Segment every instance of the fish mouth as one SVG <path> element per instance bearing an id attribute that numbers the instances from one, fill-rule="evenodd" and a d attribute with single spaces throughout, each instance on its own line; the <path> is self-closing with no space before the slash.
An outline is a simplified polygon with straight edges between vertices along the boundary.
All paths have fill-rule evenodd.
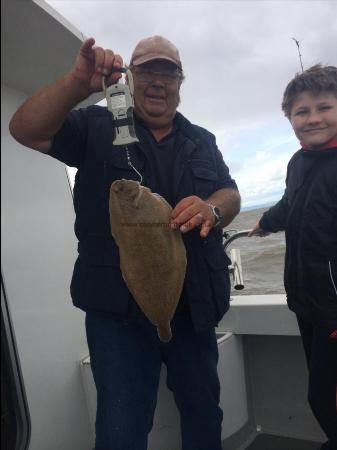
<path id="1" fill-rule="evenodd" d="M 118 180 L 115 180 L 112 184 L 111 186 L 114 191 L 117 192 L 121 192 L 130 190 L 134 190 L 138 188 L 140 184 L 138 181 L 134 180 L 131 180 L 122 179 Z"/>

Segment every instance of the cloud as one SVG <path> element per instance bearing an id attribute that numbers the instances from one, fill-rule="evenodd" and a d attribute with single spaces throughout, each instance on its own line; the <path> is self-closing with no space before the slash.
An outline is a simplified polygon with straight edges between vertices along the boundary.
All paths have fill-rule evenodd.
<path id="1" fill-rule="evenodd" d="M 286 86 L 295 73 L 301 70 L 297 48 L 292 38 L 299 39 L 303 63 L 306 69 L 317 62 L 336 65 L 337 19 L 337 2 L 333 0 L 311 1 L 192 1 L 167 1 L 161 0 L 139 1 L 110 1 L 50 0 L 49 3 L 87 36 L 95 36 L 97 45 L 115 50 L 128 61 L 135 45 L 142 38 L 156 34 L 164 35 L 176 44 L 180 52 L 186 77 L 181 89 L 181 104 L 178 109 L 191 121 L 212 131 L 217 137 L 217 142 L 233 175 L 237 179 L 245 201 L 262 201 L 270 195 L 282 192 L 286 163 L 298 145 L 289 125 L 281 110 L 282 95 Z"/>
<path id="2" fill-rule="evenodd" d="M 220 137 L 218 141 L 219 147 L 222 152 L 225 161 L 229 167 L 232 177 L 236 180 L 241 194 L 243 207 L 279 200 L 284 190 L 287 164 L 293 153 L 300 147 L 288 123 L 283 117 L 282 119 L 261 124 L 250 125 L 249 127 L 236 128 L 235 133 L 232 129 L 231 135 L 227 135 L 225 140 L 221 139 L 222 133 L 219 133 Z"/>
<path id="3" fill-rule="evenodd" d="M 255 157 L 245 159 L 243 165 L 237 171 L 233 170 L 233 176 L 236 180 L 242 197 L 242 202 L 243 206 L 257 205 L 261 203 L 269 202 L 270 199 L 277 200 L 281 197 L 285 187 L 285 181 L 287 164 L 294 150 L 288 150 L 285 148 L 276 153 L 271 151 L 265 150 L 256 153 Z M 283 147 L 281 145 L 279 149 Z"/>
<path id="4" fill-rule="evenodd" d="M 177 45 L 180 51 L 187 80 L 182 84 L 182 103 L 180 109 L 194 122 L 213 129 L 224 125 L 233 126 L 281 116 L 280 105 L 283 92 L 289 80 L 300 68 L 297 48 L 291 37 L 299 38 L 304 65 L 308 67 L 320 61 L 324 63 L 336 63 L 335 46 L 337 39 L 337 2 L 333 1 L 165 1 L 81 1 L 77 0 L 65 1 L 56 0 L 48 2 L 60 11 L 86 35 L 96 37 L 97 45 L 111 48 L 123 55 L 127 62 L 135 45 L 141 38 L 155 34 L 165 35 Z"/>

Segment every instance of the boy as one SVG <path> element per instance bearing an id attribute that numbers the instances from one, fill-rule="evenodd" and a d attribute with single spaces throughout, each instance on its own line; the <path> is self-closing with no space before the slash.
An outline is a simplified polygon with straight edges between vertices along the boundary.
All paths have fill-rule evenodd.
<path id="1" fill-rule="evenodd" d="M 248 236 L 258 235 L 285 230 L 286 240 L 286 251 L 284 279 L 288 306 L 296 314 L 309 370 L 309 385 L 308 398 L 312 411 L 329 439 L 320 450 L 337 450 L 337 415 L 336 406 L 337 364 L 337 67 L 315 65 L 290 81 L 284 93 L 282 108 L 302 146 L 292 157 L 287 167 L 286 189 L 282 199 L 265 213 Z"/>

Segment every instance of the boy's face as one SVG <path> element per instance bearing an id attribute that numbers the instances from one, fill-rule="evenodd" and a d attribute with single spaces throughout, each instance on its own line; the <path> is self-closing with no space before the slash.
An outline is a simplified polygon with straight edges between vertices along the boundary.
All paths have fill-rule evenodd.
<path id="1" fill-rule="evenodd" d="M 309 91 L 304 91 L 297 96 L 292 107 L 290 117 L 290 121 L 296 135 L 300 142 L 312 148 L 323 148 L 326 143 L 337 138 L 337 97 L 334 93 L 326 91 L 319 94 L 315 94 Z"/>

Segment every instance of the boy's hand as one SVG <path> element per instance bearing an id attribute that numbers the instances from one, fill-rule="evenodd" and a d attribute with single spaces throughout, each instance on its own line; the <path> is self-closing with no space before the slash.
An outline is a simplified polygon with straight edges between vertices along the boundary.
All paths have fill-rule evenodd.
<path id="1" fill-rule="evenodd" d="M 89 38 L 83 42 L 73 68 L 69 74 L 70 78 L 73 83 L 77 84 L 79 91 L 83 92 L 83 96 L 88 96 L 94 92 L 98 92 L 102 90 L 102 76 L 106 76 L 106 82 L 107 86 L 116 83 L 121 77 L 121 73 L 117 71 L 123 66 L 123 61 L 120 55 L 116 54 L 111 50 L 98 47 L 94 47 L 95 42 L 94 38 Z"/>
<path id="2" fill-rule="evenodd" d="M 255 236 L 264 237 L 270 234 L 270 233 L 265 231 L 260 227 L 260 223 L 258 222 L 248 234 L 247 236 L 250 237 Z"/>

